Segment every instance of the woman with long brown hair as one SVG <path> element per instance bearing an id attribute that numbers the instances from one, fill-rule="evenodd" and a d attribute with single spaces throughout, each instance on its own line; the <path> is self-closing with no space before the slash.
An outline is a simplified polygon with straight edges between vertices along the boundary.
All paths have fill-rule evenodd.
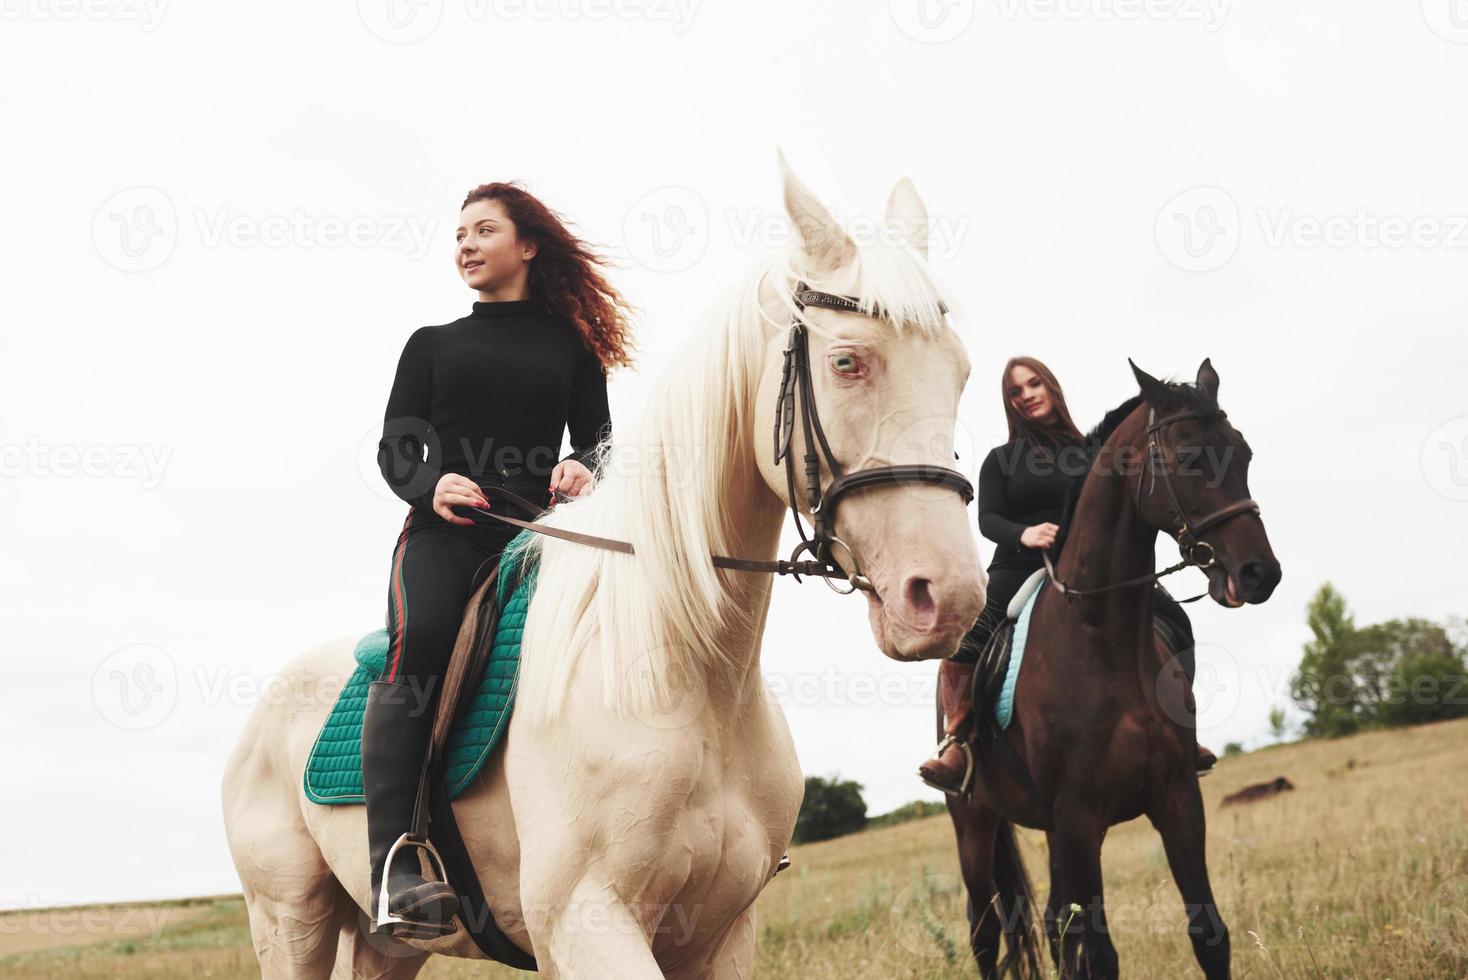
<path id="1" fill-rule="evenodd" d="M 418 849 L 409 845 L 395 851 L 391 869 L 384 868 L 389 850 L 410 830 L 419 782 L 427 757 L 436 698 L 477 570 L 497 558 L 518 529 L 506 523 L 468 516 L 491 505 L 482 488 L 498 485 L 531 500 L 580 495 L 590 490 L 599 447 L 611 438 L 605 373 L 612 367 L 631 364 L 630 308 L 601 272 L 605 262 L 538 199 L 514 182 L 485 184 L 471 190 L 461 206 L 455 256 L 460 278 L 478 294 L 470 314 L 449 324 L 419 328 L 406 341 L 389 395 L 378 455 L 379 470 L 394 493 L 411 505 L 394 551 L 389 590 L 389 645 L 384 673 L 370 686 L 363 724 L 362 762 L 371 866 L 373 927 L 450 932 L 459 901 L 450 884 L 423 876 Z M 563 436 L 568 428 L 573 452 L 557 461 Z"/>
<path id="2" fill-rule="evenodd" d="M 997 545 L 989 567 L 986 607 L 956 653 L 940 665 L 939 698 L 944 717 L 944 734 L 932 758 L 920 765 L 919 774 L 925 783 L 949 793 L 967 793 L 973 774 L 973 762 L 966 738 L 972 715 L 972 690 L 975 662 L 1006 615 L 1008 605 L 1024 582 L 1043 565 L 1046 551 L 1056 563 L 1063 535 L 1061 524 L 1069 495 L 1076 493 L 1091 464 L 1084 438 L 1071 419 L 1062 388 L 1052 371 L 1037 358 L 1021 356 L 1008 360 L 1000 382 L 1010 441 L 991 450 L 981 467 L 977 494 L 980 532 Z M 1159 588 L 1154 590 L 1157 612 L 1178 628 L 1186 648 L 1178 653 L 1192 679 L 1192 631 L 1186 615 L 1176 601 Z M 1199 769 L 1206 772 L 1215 760 L 1211 752 L 1199 746 Z"/>

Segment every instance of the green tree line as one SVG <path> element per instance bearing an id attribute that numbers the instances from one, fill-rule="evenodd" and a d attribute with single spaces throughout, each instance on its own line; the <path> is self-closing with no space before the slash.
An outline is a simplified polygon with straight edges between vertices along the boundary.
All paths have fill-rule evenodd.
<path id="1" fill-rule="evenodd" d="M 1468 715 L 1468 645 L 1462 620 L 1442 624 L 1422 618 L 1395 619 L 1372 625 L 1358 626 L 1341 593 L 1328 582 L 1320 588 L 1307 607 L 1307 619 L 1312 635 L 1291 685 L 1291 697 L 1306 715 L 1302 733 L 1309 736 L 1337 737 L 1371 729 L 1426 723 Z"/>

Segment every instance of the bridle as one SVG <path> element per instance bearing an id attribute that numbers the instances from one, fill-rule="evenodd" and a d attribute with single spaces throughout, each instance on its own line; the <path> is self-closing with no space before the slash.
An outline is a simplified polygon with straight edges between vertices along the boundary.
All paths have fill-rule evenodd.
<path id="1" fill-rule="evenodd" d="M 801 315 L 808 306 L 879 317 L 881 311 L 863 309 L 855 298 L 813 290 L 798 282 L 792 296 L 796 308 L 786 348 L 774 423 L 774 463 L 786 470 L 790 514 L 801 540 L 789 556 L 792 563 L 807 551 L 817 561 L 836 566 L 832 546 L 843 548 L 851 566 L 846 574 L 852 588 L 843 590 L 825 581 L 843 595 L 856 590 L 874 591 L 869 579 L 861 571 L 854 552 L 835 532 L 836 509 L 841 499 L 852 491 L 873 486 L 916 482 L 948 487 L 961 495 L 966 505 L 974 499 L 973 487 L 967 478 L 952 468 L 922 464 L 902 464 L 864 468 L 847 473 L 835 457 L 823 432 L 815 402 L 809 356 L 807 327 Z M 806 500 L 811 514 L 812 532 L 807 536 L 798 511 L 795 470 L 790 452 L 795 423 L 797 393 L 805 445 L 804 463 Z M 823 492 L 820 485 L 820 461 L 817 446 L 833 479 Z M 948 309 L 939 301 L 940 313 Z"/>
<path id="2" fill-rule="evenodd" d="M 1216 554 L 1212 545 L 1200 537 L 1207 531 L 1245 513 L 1260 514 L 1260 506 L 1251 498 L 1234 501 L 1195 520 L 1188 520 L 1166 466 L 1159 434 L 1168 425 L 1188 419 L 1203 420 L 1196 411 L 1182 411 L 1157 420 L 1155 408 L 1149 405 L 1146 450 L 1146 475 L 1138 474 L 1133 506 L 1140 512 L 1144 478 L 1150 477 L 1149 500 L 1156 492 L 1159 472 L 1162 486 L 1167 496 L 1169 517 L 1177 526 L 1174 532 L 1182 560 L 1163 570 L 1094 589 L 1078 589 L 1068 586 L 1059 579 L 1048 553 L 1042 553 L 1049 578 L 1059 591 L 1071 599 L 1088 597 L 1141 584 L 1151 584 L 1163 577 L 1190 566 L 1205 570 L 1216 565 Z M 1179 602 L 1192 602 L 1207 596 L 1206 592 Z M 1215 417 L 1226 418 L 1226 413 L 1220 410 Z M 1206 557 L 1200 557 L 1200 552 L 1206 552 Z"/>
<path id="3" fill-rule="evenodd" d="M 864 468 L 847 473 L 835 458 L 823 431 L 815 404 L 805 324 L 801 314 L 808 306 L 881 317 L 880 310 L 864 309 L 855 298 L 812 290 L 803 282 L 797 283 L 792 296 L 795 306 L 786 347 L 774 422 L 774 464 L 786 468 L 790 511 L 801 540 L 787 560 L 763 560 L 714 555 L 710 559 L 717 568 L 792 576 L 799 582 L 802 575 L 822 578 L 835 591 L 845 595 L 857 590 L 876 591 L 861 570 L 851 547 L 833 532 L 837 505 L 848 493 L 871 486 L 916 482 L 948 487 L 961 495 L 966 505 L 975 498 L 970 480 L 954 469 L 926 464 L 905 464 Z M 506 517 L 477 507 L 474 512 L 544 535 L 626 554 L 635 554 L 632 543 Z M 806 498 L 812 517 L 812 532 L 808 537 L 800 518 L 790 441 L 794 430 L 797 393 L 806 448 L 804 457 Z M 480 489 L 500 495 L 538 517 L 547 511 L 502 487 L 487 486 Z M 817 444 L 833 479 L 822 493 Z M 850 570 L 835 561 L 831 546 L 838 545 L 846 552 Z M 842 590 L 832 584 L 833 579 L 848 579 L 852 588 Z M 948 312 L 940 301 L 940 312 Z M 800 557 L 809 552 L 809 561 Z"/>

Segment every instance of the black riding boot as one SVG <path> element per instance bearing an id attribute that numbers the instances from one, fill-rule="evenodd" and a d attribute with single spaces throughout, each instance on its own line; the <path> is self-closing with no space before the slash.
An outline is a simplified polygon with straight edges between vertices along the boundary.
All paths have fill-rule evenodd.
<path id="1" fill-rule="evenodd" d="M 383 865 L 391 848 L 403 835 L 414 832 L 415 807 L 427 762 L 434 712 L 407 686 L 379 680 L 369 685 L 362 732 L 362 771 L 367 813 L 371 882 L 371 916 L 374 933 L 378 928 Z M 428 938 L 454 931 L 453 916 L 458 912 L 458 894 L 445 882 L 424 878 L 420 862 L 423 847 L 405 845 L 397 849 L 387 881 L 388 915 L 403 922 L 387 924 L 388 931 L 399 935 Z"/>

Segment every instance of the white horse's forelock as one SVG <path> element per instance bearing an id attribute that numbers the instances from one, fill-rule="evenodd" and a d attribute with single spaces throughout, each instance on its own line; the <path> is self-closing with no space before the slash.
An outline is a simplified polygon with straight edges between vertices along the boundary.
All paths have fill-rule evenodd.
<path id="1" fill-rule="evenodd" d="M 712 309 L 661 375 L 637 424 L 601 448 L 594 493 L 558 505 L 541 523 L 634 543 L 634 556 L 532 534 L 525 546 L 539 562 L 538 582 L 525 625 L 516 710 L 539 722 L 553 722 L 562 710 L 575 672 L 596 671 L 600 677 L 606 709 L 634 714 L 668 708 L 691 681 L 731 668 L 715 639 L 735 628 L 750 629 L 758 612 L 729 601 L 724 578 L 749 573 L 716 571 L 707 555 L 769 558 L 746 553 L 738 528 L 726 527 L 719 512 L 720 488 L 747 485 L 755 453 L 770 449 L 751 429 L 764 352 L 772 332 L 787 329 L 790 319 L 771 319 L 764 303 L 769 288 L 789 315 L 794 315 L 793 285 L 854 295 L 864 310 L 878 310 L 895 330 L 915 328 L 928 337 L 947 329 L 925 259 L 906 243 L 860 246 L 850 267 L 825 276 L 805 267 L 798 249 L 765 263 Z"/>

